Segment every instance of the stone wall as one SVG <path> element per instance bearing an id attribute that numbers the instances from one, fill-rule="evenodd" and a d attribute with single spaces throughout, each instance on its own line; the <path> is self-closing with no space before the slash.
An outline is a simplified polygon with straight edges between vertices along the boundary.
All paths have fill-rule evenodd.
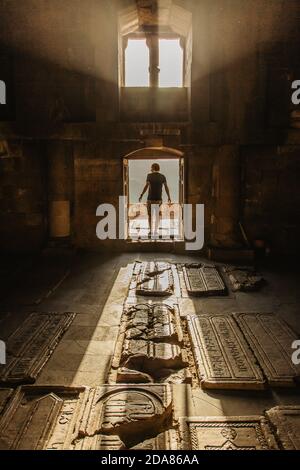
<path id="1" fill-rule="evenodd" d="M 150 141 L 162 141 L 163 145 L 183 151 L 186 156 L 186 201 L 206 204 L 206 242 L 227 246 L 238 242 L 237 221 L 243 222 L 251 240 L 262 237 L 268 239 L 276 252 L 286 253 L 298 251 L 296 242 L 300 228 L 294 201 L 298 201 L 295 176 L 299 166 L 300 132 L 291 128 L 290 83 L 300 74 L 299 43 L 299 2 L 295 0 L 174 0 L 175 4 L 192 12 L 193 23 L 189 38 L 187 63 L 191 65 L 185 98 L 170 102 L 159 113 L 147 112 L 144 105 L 151 95 L 153 103 L 161 90 L 143 90 L 138 112 L 124 108 L 118 82 L 119 72 L 118 11 L 131 2 L 115 1 L 76 0 L 60 2 L 56 0 L 27 0 L 21 4 L 16 0 L 0 0 L 0 50 L 5 51 L 1 62 L 0 79 L 11 80 L 8 107 L 0 112 L 0 138 L 11 147 L 16 140 L 22 146 L 21 157 L 0 155 L 2 193 L 0 235 L 3 249 L 37 249 L 47 242 L 50 222 L 49 200 L 69 201 L 71 241 L 77 246 L 96 248 L 101 246 L 95 236 L 96 208 L 101 202 L 115 202 L 122 193 L 122 158 L 131 151 L 148 146 Z M 47 187 L 53 162 L 64 155 L 59 178 L 69 184 L 65 195 L 49 196 Z M 14 202 L 25 186 L 31 200 L 22 211 Z M 22 161 L 22 172 L 17 166 Z"/>
<path id="2" fill-rule="evenodd" d="M 19 141 L 0 141 L 0 241 L 1 251 L 28 252 L 42 248 L 46 235 L 47 193 L 45 157 L 43 146 L 39 143 L 23 143 Z"/>

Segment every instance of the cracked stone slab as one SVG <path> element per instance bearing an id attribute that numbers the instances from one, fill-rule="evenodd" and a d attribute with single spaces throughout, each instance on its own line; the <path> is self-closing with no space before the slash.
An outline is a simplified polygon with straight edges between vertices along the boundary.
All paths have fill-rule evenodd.
<path id="1" fill-rule="evenodd" d="M 6 407 L 0 420 L 0 450 L 7 450 L 89 450 L 105 450 L 128 449 L 149 439 L 154 439 L 160 434 L 170 429 L 172 420 L 172 402 L 171 387 L 164 385 L 134 385 L 114 386 L 105 385 L 95 388 L 82 387 L 34 386 L 24 386 L 17 389 Z"/>
<path id="2" fill-rule="evenodd" d="M 126 330 L 125 336 L 127 340 L 139 339 L 175 343 L 181 343 L 183 339 L 183 335 L 181 327 L 180 318 L 177 306 L 171 307 L 162 303 L 148 304 L 144 304 L 140 303 L 126 309 L 124 317 L 122 320 L 125 324 L 124 327 Z"/>
<path id="3" fill-rule="evenodd" d="M 182 267 L 184 279 L 187 291 L 190 296 L 208 296 L 227 295 L 227 289 L 219 272 L 216 266 L 203 265 L 199 264 L 187 264 Z"/>
<path id="4" fill-rule="evenodd" d="M 124 366 L 131 369 L 142 371 L 159 379 L 164 370 L 177 370 L 188 366 L 188 362 L 182 349 L 177 345 L 166 343 L 156 343 L 152 341 L 145 341 L 141 340 L 137 341 L 131 341 L 125 340 L 121 361 Z"/>
<path id="5" fill-rule="evenodd" d="M 139 271 L 136 277 L 136 294 L 142 296 L 169 296 L 174 294 L 174 281 L 173 276 L 172 267 L 170 263 L 155 261 L 151 262 L 145 262 L 140 264 Z"/>
<path id="6" fill-rule="evenodd" d="M 61 338 L 72 322 L 77 314 L 71 313 L 58 314 L 52 313 L 32 313 L 9 338 L 7 344 L 7 364 L 0 368 L 0 383 L 5 384 L 16 384 L 33 383 L 41 370 L 50 357 Z"/>
<path id="7" fill-rule="evenodd" d="M 261 389 L 265 388 L 265 381 L 261 371 L 257 365 L 255 357 L 249 347 L 233 318 L 229 315 L 211 315 L 207 314 L 202 316 L 188 315 L 187 317 L 188 331 L 192 347 L 198 375 L 201 384 L 204 388 L 227 389 Z"/>
<path id="8" fill-rule="evenodd" d="M 141 443 L 133 447 L 131 450 L 147 450 L 151 451 L 158 450 L 180 450 L 179 444 L 179 440 L 178 433 L 174 430 L 170 430 L 160 434 L 156 438 L 148 439 Z"/>
<path id="9" fill-rule="evenodd" d="M 190 381 L 189 375 L 178 372 L 188 366 L 188 361 L 183 344 L 183 336 L 178 309 L 176 305 L 172 306 L 159 303 L 131 305 L 124 309 L 110 377 L 110 382 L 125 383 L 137 383 L 160 382 L 166 377 L 172 376 L 175 383 Z"/>
<path id="10" fill-rule="evenodd" d="M 56 449 L 70 449 L 73 437 L 73 431 L 76 426 L 85 397 L 85 388 L 51 387 L 23 386 L 17 389 L 10 401 L 3 414 L 0 421 L 0 450 L 33 450 Z"/>
<path id="11" fill-rule="evenodd" d="M 77 431 L 78 439 L 74 441 L 76 449 L 84 449 L 86 445 L 85 441 L 88 437 L 87 444 L 90 447 L 90 440 L 94 439 L 98 441 L 100 435 L 111 436 L 115 443 L 114 445 L 120 445 L 112 436 L 118 436 L 119 440 L 123 443 L 123 448 L 130 448 L 148 439 L 155 437 L 170 427 L 172 416 L 172 403 L 171 388 L 166 385 L 118 385 L 114 386 L 106 385 L 91 390 L 87 405 Z"/>
<path id="12" fill-rule="evenodd" d="M 264 450 L 277 450 L 278 448 L 276 441 L 267 421 L 264 417 L 257 416 L 243 417 L 198 417 L 184 418 L 180 420 L 180 426 L 183 449 L 188 450 L 233 450 L 237 451 Z"/>
<path id="13" fill-rule="evenodd" d="M 272 313 L 235 313 L 234 317 L 245 337 L 260 365 L 268 382 L 272 386 L 293 386 L 300 381 L 300 365 L 294 365 L 292 361 L 292 343 L 299 338 L 284 321 Z"/>
<path id="14" fill-rule="evenodd" d="M 251 268 L 243 267 L 238 267 L 240 268 L 234 267 L 226 266 L 222 268 L 229 278 L 233 291 L 251 292 L 260 290 L 266 283 L 265 279 L 258 273 Z"/>
<path id="15" fill-rule="evenodd" d="M 270 409 L 266 413 L 266 415 L 276 432 L 277 439 L 280 441 L 281 447 L 285 450 L 300 450 L 300 406 L 281 406 Z"/>

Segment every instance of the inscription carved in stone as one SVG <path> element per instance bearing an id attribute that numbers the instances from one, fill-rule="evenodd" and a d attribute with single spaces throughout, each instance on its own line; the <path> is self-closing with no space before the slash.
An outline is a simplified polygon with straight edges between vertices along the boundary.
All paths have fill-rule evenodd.
<path id="1" fill-rule="evenodd" d="M 250 416 L 252 417 L 221 417 L 209 418 L 203 417 L 186 419 L 181 420 L 181 432 L 183 439 L 183 447 L 187 450 L 233 450 L 237 451 L 262 450 L 273 450 L 278 449 L 278 447 L 267 422 L 263 417 Z"/>
<path id="2" fill-rule="evenodd" d="M 300 378 L 300 365 L 294 365 L 292 361 L 291 346 L 293 342 L 297 339 L 297 335 L 293 332 L 285 322 L 273 314 L 255 313 L 236 313 L 234 317 L 256 357 L 270 385 L 279 386 L 293 386 Z"/>
<path id="3" fill-rule="evenodd" d="M 171 375 L 176 374 L 182 369 L 188 366 L 188 361 L 183 346 L 183 335 L 181 327 L 179 314 L 176 306 L 172 307 L 160 303 L 156 304 L 141 304 L 135 305 L 125 310 L 122 319 L 119 337 L 115 353 L 115 357 L 113 363 L 113 368 L 118 370 L 116 380 L 119 383 L 144 383 L 156 381 L 161 381 Z M 185 381 L 185 377 L 178 375 L 173 379 L 177 382 Z"/>
<path id="4" fill-rule="evenodd" d="M 189 295 L 196 296 L 222 295 L 226 295 L 227 292 L 226 287 L 216 267 L 214 266 L 208 266 L 196 264 L 192 264 L 183 266 L 183 272 L 187 290 Z"/>
<path id="5" fill-rule="evenodd" d="M 84 394 L 84 389 L 77 389 L 54 387 L 43 388 L 43 387 L 26 386 L 18 389 L 9 403 L 4 412 L 0 422 L 0 449 L 31 450 L 41 450 L 48 447 L 49 442 L 51 442 L 50 449 L 57 449 L 70 448 L 72 440 L 72 429 L 74 428 L 83 398 Z"/>
<path id="6" fill-rule="evenodd" d="M 199 378 L 203 387 L 207 388 L 248 389 L 260 389 L 264 388 L 265 382 L 261 372 L 256 363 L 255 358 L 233 319 L 230 315 L 202 315 L 200 316 L 187 316 L 188 326 L 188 330 L 191 342 Z"/>
<path id="7" fill-rule="evenodd" d="M 9 383 L 16 384 L 34 382 L 38 374 L 51 355 L 58 343 L 61 337 L 67 329 L 75 317 L 75 314 L 71 313 L 60 314 L 32 313 L 10 337 L 7 343 L 7 363 L 5 367 L 1 368 L 0 379 L 0 383 Z"/>
<path id="8" fill-rule="evenodd" d="M 114 448 L 130 448 L 144 442 L 145 440 L 154 438 L 170 427 L 172 416 L 172 407 L 171 390 L 168 386 L 158 385 L 151 385 L 141 386 L 137 385 L 111 386 L 107 385 L 95 389 L 91 389 L 88 404 L 88 410 L 85 411 L 84 418 L 81 422 L 78 431 L 79 438 L 75 442 L 75 449 L 85 449 L 86 445 L 91 446 L 91 439 L 95 439 L 94 448 L 98 448 L 102 449 L 111 446 Z"/>
<path id="9" fill-rule="evenodd" d="M 282 449 L 287 450 L 300 450 L 300 406 L 281 406 L 270 409 L 265 413 L 272 424 L 273 428 L 275 428 L 277 437 L 280 442 Z"/>
<path id="10" fill-rule="evenodd" d="M 149 262 L 147 263 L 141 263 L 140 269 L 136 279 L 136 294 L 143 296 L 171 296 L 174 292 L 174 283 L 172 271 L 172 267 L 169 263 L 161 262 Z"/>
<path id="11" fill-rule="evenodd" d="M 172 406 L 171 389 L 164 385 L 151 385 L 141 386 L 137 385 L 115 386 L 105 385 L 97 388 L 77 388 L 25 386 L 18 389 L 6 407 L 0 420 L 0 449 L 31 450 L 81 450 L 106 450 L 128 449 L 150 440 L 154 446 L 161 445 L 161 437 L 172 425 Z"/>

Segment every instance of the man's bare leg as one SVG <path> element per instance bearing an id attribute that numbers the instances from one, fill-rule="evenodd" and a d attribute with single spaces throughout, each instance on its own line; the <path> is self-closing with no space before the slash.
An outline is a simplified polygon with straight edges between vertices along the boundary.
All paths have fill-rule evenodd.
<path id="1" fill-rule="evenodd" d="M 151 207 L 153 208 L 152 219 L 154 218 L 154 233 L 153 231 L 154 237 L 155 239 L 159 237 L 158 228 L 159 230 L 160 218 L 160 204 L 156 203 Z"/>
<path id="2" fill-rule="evenodd" d="M 148 236 L 150 239 L 152 232 L 152 206 L 149 202 L 147 206 L 148 216 L 148 223 L 149 227 Z"/>

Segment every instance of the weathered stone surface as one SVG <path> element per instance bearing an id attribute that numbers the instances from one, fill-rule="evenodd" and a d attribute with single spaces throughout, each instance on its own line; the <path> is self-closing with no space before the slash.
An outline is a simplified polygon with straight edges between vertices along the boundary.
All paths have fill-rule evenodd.
<path id="1" fill-rule="evenodd" d="M 0 369 L 0 383 L 8 383 L 17 384 L 34 382 L 38 374 L 51 355 L 58 343 L 60 339 L 71 323 L 76 315 L 72 313 L 59 314 L 49 313 L 32 313 L 14 333 L 10 337 L 7 344 L 7 362 L 6 366 Z"/>
<path id="2" fill-rule="evenodd" d="M 230 280 L 232 287 L 232 291 L 242 291 L 247 292 L 256 291 L 265 285 L 266 282 L 263 277 L 250 268 L 240 268 L 225 266 L 224 271 L 228 276 Z"/>
<path id="3" fill-rule="evenodd" d="M 235 313 L 234 317 L 244 335 L 259 363 L 270 385 L 279 386 L 293 386 L 300 378 L 300 366 L 294 365 L 292 361 L 291 346 L 294 341 L 298 339 L 296 335 L 285 322 L 273 314 L 255 313 Z"/>
<path id="4" fill-rule="evenodd" d="M 178 436 L 176 430 L 170 430 L 160 434 L 156 438 L 148 439 L 141 443 L 133 447 L 132 450 L 147 450 L 151 451 L 158 450 L 179 450 L 178 440 Z"/>
<path id="5" fill-rule="evenodd" d="M 172 406 L 171 389 L 164 385 L 147 385 L 143 386 L 135 385 L 113 386 L 105 385 L 98 388 L 75 388 L 24 386 L 18 389 L 6 407 L 0 420 L 0 449 L 37 450 L 47 449 L 51 450 L 74 449 L 109 450 L 130 448 L 146 440 L 151 439 L 170 428 L 172 417 Z"/>
<path id="6" fill-rule="evenodd" d="M 13 392 L 13 390 L 11 389 L 0 389 L 0 417 L 9 399 Z"/>
<path id="7" fill-rule="evenodd" d="M 224 295 L 227 293 L 226 287 L 216 267 L 212 266 L 196 264 L 191 264 L 183 266 L 183 270 L 184 278 L 188 294 L 194 296 Z"/>
<path id="8" fill-rule="evenodd" d="M 176 374 L 176 384 L 182 378 L 185 382 L 187 378 L 186 374 L 178 374 L 178 372 L 188 366 L 188 362 L 185 351 L 182 347 L 183 339 L 183 333 L 181 328 L 179 312 L 177 306 L 171 306 L 160 303 L 152 304 L 139 304 L 131 306 L 125 309 L 122 318 L 119 337 L 117 343 L 114 358 L 112 365 L 113 369 L 110 378 L 110 382 L 126 383 L 134 383 L 161 382 L 170 375 Z"/>
<path id="9" fill-rule="evenodd" d="M 267 417 L 270 421 L 274 429 L 276 429 L 276 433 L 277 437 L 280 442 L 281 446 L 284 450 L 300 450 L 300 406 L 280 406 L 271 409 L 266 412 Z"/>
<path id="10" fill-rule="evenodd" d="M 129 369 L 125 367 L 123 367 L 118 369 L 117 376 L 117 383 L 152 383 L 153 381 L 152 377 L 149 375 L 145 373 L 135 370 Z"/>
<path id="11" fill-rule="evenodd" d="M 71 448 L 73 433 L 84 398 L 85 392 L 85 388 L 42 387 L 26 386 L 18 389 L 10 401 L 4 412 L 0 422 L 0 449 L 36 450 L 40 450 L 48 448 L 53 449 L 67 449 Z"/>
<path id="12" fill-rule="evenodd" d="M 117 436 L 113 435 L 103 435 L 99 434 L 101 435 L 96 435 L 92 437 L 85 437 L 76 441 L 75 445 L 74 450 L 111 450 L 109 451 L 116 450 L 125 450 L 125 446 L 121 439 Z"/>
<path id="13" fill-rule="evenodd" d="M 78 438 L 76 442 L 76 448 L 84 448 L 85 443 L 79 441 L 87 437 L 91 438 L 97 435 L 116 436 L 124 443 L 125 448 L 129 448 L 140 443 L 149 438 L 153 438 L 170 427 L 172 408 L 171 389 L 165 385 L 125 385 L 111 386 L 107 385 L 96 389 L 91 389 L 89 398 L 85 412 L 77 430 Z"/>
<path id="14" fill-rule="evenodd" d="M 155 304 L 137 304 L 127 309 L 125 313 L 125 318 L 122 319 L 126 332 L 126 340 L 145 340 L 175 343 L 181 343 L 183 338 L 183 337 L 178 310 L 176 306 L 172 307 L 161 303 Z"/>
<path id="15" fill-rule="evenodd" d="M 181 419 L 181 436 L 183 440 L 183 448 L 187 450 L 233 450 L 237 451 L 262 450 L 272 450 L 279 449 L 267 422 L 264 417 L 256 416 L 248 417 L 221 417 L 209 418 L 203 417 Z"/>
<path id="16" fill-rule="evenodd" d="M 121 362 L 125 367 L 142 371 L 156 378 L 161 378 L 164 374 L 164 370 L 168 369 L 177 370 L 185 367 L 189 364 L 185 359 L 181 349 L 179 346 L 167 343 L 156 343 L 152 341 L 147 341 L 139 340 L 133 341 L 125 340 L 122 355 Z"/>
<path id="17" fill-rule="evenodd" d="M 141 263 L 140 269 L 136 279 L 136 294 L 144 296 L 171 296 L 174 292 L 174 284 L 171 265 L 169 263 L 159 262 L 150 262 L 146 263 Z"/>
<path id="18" fill-rule="evenodd" d="M 208 388 L 235 389 L 260 389 L 264 388 L 265 382 L 261 372 L 256 363 L 255 358 L 233 319 L 230 315 L 202 315 L 200 316 L 187 316 L 188 326 L 188 330 L 191 342 L 199 378 L 203 387 Z"/>
<path id="19" fill-rule="evenodd" d="M 166 376 L 163 380 L 164 383 L 175 384 L 181 384 L 185 383 L 188 384 L 192 384 L 192 375 L 188 368 L 186 368 L 176 371 L 169 370 L 165 370 Z M 168 375 L 166 374 L 170 374 L 171 375 Z"/>

